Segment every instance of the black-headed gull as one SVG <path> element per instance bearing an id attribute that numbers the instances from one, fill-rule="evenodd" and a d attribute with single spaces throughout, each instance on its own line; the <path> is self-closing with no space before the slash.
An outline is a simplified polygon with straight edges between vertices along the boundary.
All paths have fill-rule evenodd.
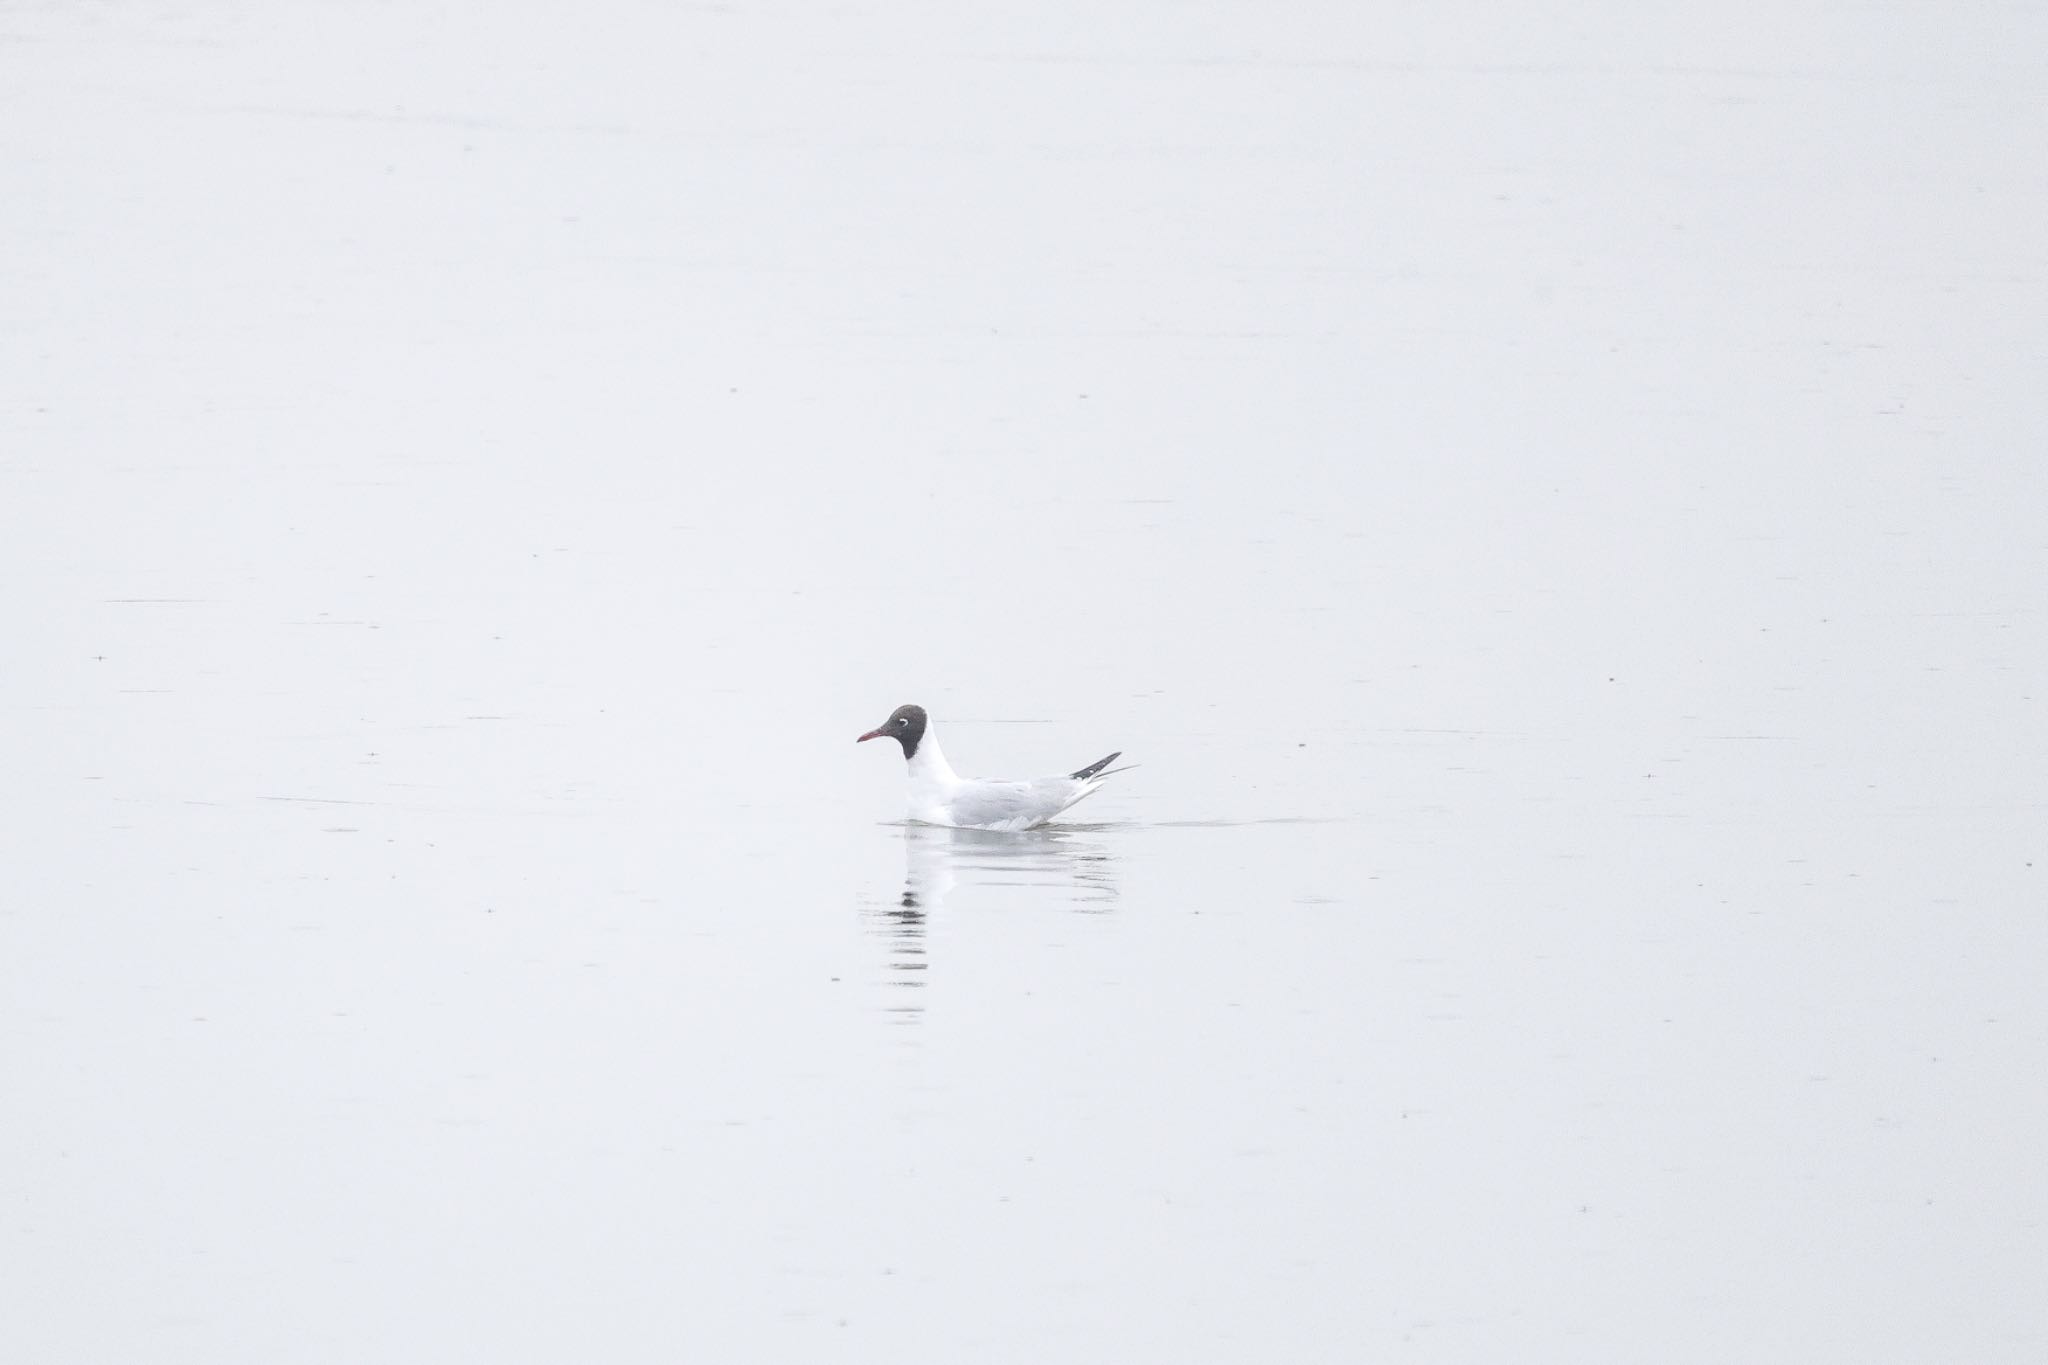
<path id="1" fill-rule="evenodd" d="M 1101 786 L 1109 764 L 1121 755 L 1116 752 L 1069 774 L 1020 781 L 962 778 L 955 773 L 943 755 L 925 709 L 908 703 L 896 709 L 882 725 L 858 737 L 857 743 L 878 738 L 896 739 L 902 746 L 909 770 L 909 819 L 935 825 L 998 831 L 1019 831 L 1041 826 Z"/>

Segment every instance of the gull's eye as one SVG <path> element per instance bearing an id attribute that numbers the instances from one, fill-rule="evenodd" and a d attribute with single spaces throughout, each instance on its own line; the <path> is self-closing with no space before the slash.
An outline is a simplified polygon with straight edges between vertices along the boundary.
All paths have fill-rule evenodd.
<path id="1" fill-rule="evenodd" d="M 896 725 L 901 726 L 907 725 L 907 717 L 900 717 L 895 721 Z"/>

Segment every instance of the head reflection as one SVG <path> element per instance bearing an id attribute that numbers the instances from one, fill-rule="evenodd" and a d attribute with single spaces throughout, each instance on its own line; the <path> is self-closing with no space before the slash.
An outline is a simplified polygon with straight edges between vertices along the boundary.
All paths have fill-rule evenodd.
<path id="1" fill-rule="evenodd" d="M 928 983 L 931 916 L 953 911 L 1051 909 L 1096 914 L 1113 909 L 1116 897 L 1111 850 L 1088 826 L 1070 826 L 1007 833 L 910 824 L 904 826 L 905 874 L 902 895 L 873 905 L 867 914 L 871 930 L 888 945 L 885 982 L 891 987 L 920 987 Z M 886 1008 L 909 1019 L 918 1016 L 922 1006 L 914 999 L 890 1001 Z"/>

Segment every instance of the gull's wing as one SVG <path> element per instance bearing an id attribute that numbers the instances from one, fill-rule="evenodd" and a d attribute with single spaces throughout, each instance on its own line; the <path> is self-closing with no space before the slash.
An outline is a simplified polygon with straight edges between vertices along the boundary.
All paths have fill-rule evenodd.
<path id="1" fill-rule="evenodd" d="M 1028 781 L 970 780 L 953 794 L 949 803 L 950 813 L 957 824 L 969 827 L 1023 829 L 1049 818 L 1066 804 L 1049 787 L 1066 779 Z"/>
<path id="2" fill-rule="evenodd" d="M 949 810 L 956 824 L 966 827 L 1003 830 L 1024 830 L 1044 823 L 1099 787 L 1100 778 L 1078 780 L 1069 776 L 1054 776 L 1027 781 L 968 780 L 951 798 Z"/>
<path id="3" fill-rule="evenodd" d="M 1111 763 L 1121 756 L 1121 750 L 1110 754 L 1068 775 L 1072 779 L 1080 782 L 1106 775 L 1105 771 Z"/>

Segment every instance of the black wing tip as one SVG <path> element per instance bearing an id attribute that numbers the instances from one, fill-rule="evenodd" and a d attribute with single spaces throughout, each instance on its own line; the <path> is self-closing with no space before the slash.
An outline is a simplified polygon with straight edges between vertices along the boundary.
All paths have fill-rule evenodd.
<path id="1" fill-rule="evenodd" d="M 1085 780 L 1099 774 L 1112 763 L 1121 756 L 1121 750 L 1110 754 L 1070 774 L 1070 778 L 1077 780 Z"/>

